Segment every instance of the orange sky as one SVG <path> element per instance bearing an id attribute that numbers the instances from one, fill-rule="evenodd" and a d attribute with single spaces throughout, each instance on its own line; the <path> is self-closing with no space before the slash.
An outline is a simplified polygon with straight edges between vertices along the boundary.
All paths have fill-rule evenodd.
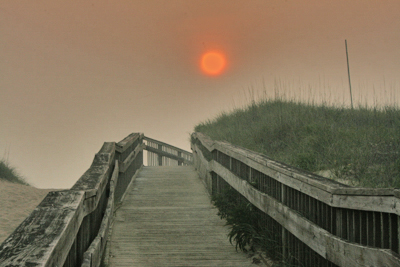
<path id="1" fill-rule="evenodd" d="M 71 1 L 49 0 L 0 0 L 0 154 L 9 151 L 9 160 L 30 182 L 39 187 L 70 187 L 90 165 L 94 155 L 105 141 L 118 141 L 132 132 L 143 132 L 148 136 L 189 150 L 188 135 L 196 124 L 244 102 L 244 92 L 251 87 L 262 92 L 264 83 L 267 95 L 274 95 L 274 81 L 279 80 L 286 89 L 286 94 L 308 99 L 326 97 L 329 102 L 349 103 L 344 40 L 348 41 L 351 71 L 355 101 L 399 101 L 400 43 L 400 0 L 338 0 L 332 1 L 310 0 L 257 0 L 147 1 L 122 0 L 118 1 L 102 0 Z M 225 51 L 229 64 L 221 76 L 215 77 L 204 75 L 199 66 L 200 55 L 209 50 Z"/>

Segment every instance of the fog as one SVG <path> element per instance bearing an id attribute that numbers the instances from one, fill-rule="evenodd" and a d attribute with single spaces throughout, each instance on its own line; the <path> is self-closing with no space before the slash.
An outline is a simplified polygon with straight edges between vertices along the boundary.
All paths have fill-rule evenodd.
<path id="1" fill-rule="evenodd" d="M 94 156 L 104 141 L 118 141 L 133 132 L 141 132 L 150 137 L 189 150 L 189 134 L 197 124 L 246 103 L 254 95 L 274 96 L 278 94 L 308 101 L 312 100 L 349 105 L 349 94 L 344 40 L 347 38 L 354 99 L 356 103 L 385 105 L 399 103 L 400 44 L 400 0 L 338 0 L 334 1 L 298 0 L 252 0 L 154 1 L 125 0 L 115 1 L 98 0 L 76 1 L 46 0 L 24 0 L 14 1 L 0 0 L 0 153 L 33 185 L 40 188 L 70 188 L 89 166 Z M 225 52 L 228 62 L 227 67 L 221 75 L 211 77 L 200 72 L 199 61 L 203 52 L 214 49 Z"/>

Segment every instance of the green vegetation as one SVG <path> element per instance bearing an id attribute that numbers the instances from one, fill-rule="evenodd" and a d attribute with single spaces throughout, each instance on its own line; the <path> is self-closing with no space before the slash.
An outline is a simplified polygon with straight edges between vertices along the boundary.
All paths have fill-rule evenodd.
<path id="1" fill-rule="evenodd" d="M 29 184 L 24 180 L 24 178 L 19 175 L 14 167 L 11 167 L 7 161 L 5 160 L 0 160 L 0 179 L 2 179 L 13 183 L 17 183 L 27 185 Z"/>
<path id="2" fill-rule="evenodd" d="M 245 108 L 235 110 L 230 113 L 223 113 L 213 120 L 207 121 L 196 126 L 195 131 L 203 133 L 216 140 L 225 140 L 229 142 L 264 154 L 273 159 L 355 186 L 381 188 L 400 188 L 400 110 L 395 107 L 370 108 L 362 105 L 354 109 L 334 106 L 306 104 L 294 101 L 287 101 L 278 98 L 274 100 L 266 99 L 258 102 L 254 101 Z"/>
<path id="3" fill-rule="evenodd" d="M 220 218 L 226 220 L 226 225 L 228 225 L 230 229 L 228 236 L 231 243 L 235 243 L 236 250 L 241 250 L 245 252 L 254 252 L 262 248 L 263 250 L 274 251 L 276 243 L 263 232 L 267 228 L 259 226 L 259 219 L 256 211 L 256 207 L 247 201 L 243 200 L 234 189 L 228 188 L 230 189 L 225 190 L 220 193 L 217 193 L 212 196 L 212 202 L 219 210 L 218 214 Z M 270 257 L 273 253 L 269 254 Z"/>
<path id="4" fill-rule="evenodd" d="M 296 265 L 291 265 L 279 254 L 281 250 L 278 240 L 279 240 L 279 232 L 265 226 L 266 222 L 261 219 L 260 211 L 232 188 L 228 187 L 228 188 L 212 195 L 212 202 L 219 210 L 218 214 L 220 218 L 226 220 L 226 224 L 230 230 L 228 234 L 229 241 L 236 246 L 236 250 L 240 250 L 248 254 L 252 257 L 257 254 L 265 256 L 274 261 L 274 267 L 283 266 L 287 267 Z"/>

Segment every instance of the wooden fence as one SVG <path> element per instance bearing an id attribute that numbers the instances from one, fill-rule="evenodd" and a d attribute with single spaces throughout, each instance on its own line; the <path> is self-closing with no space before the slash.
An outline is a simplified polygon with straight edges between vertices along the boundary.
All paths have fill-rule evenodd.
<path id="1" fill-rule="evenodd" d="M 147 158 L 147 162 L 148 166 L 177 166 L 188 165 L 192 164 L 193 160 L 192 153 L 189 152 L 170 145 L 144 136 L 144 141 L 146 142 Z"/>
<path id="2" fill-rule="evenodd" d="M 133 133 L 118 143 L 112 142 L 106 142 L 95 156 L 92 164 L 70 190 L 50 192 L 35 209 L 0 246 L 0 267 L 18 266 L 41 267 L 73 267 L 77 266 L 88 267 L 101 266 L 105 254 L 105 250 L 115 209 L 123 199 L 128 188 L 143 164 L 143 149 L 148 148 L 142 143 L 144 139 L 162 143 L 137 133 Z M 190 154 L 184 157 L 174 156 L 180 152 L 171 150 L 171 154 L 162 152 L 162 157 L 169 157 L 189 165 Z M 159 150 L 151 151 L 156 154 Z"/>
<path id="3" fill-rule="evenodd" d="M 371 266 L 382 267 L 400 266 L 399 250 L 400 246 L 400 190 L 392 189 L 353 188 L 305 171 L 274 161 L 263 155 L 225 142 L 215 141 L 200 133 L 193 133 L 191 142 L 195 166 L 210 193 L 215 194 L 227 188 L 234 189 L 240 197 L 257 207 L 259 215 L 259 222 L 274 235 L 272 237 L 277 245 L 275 253 L 284 261 L 291 266 Z"/>

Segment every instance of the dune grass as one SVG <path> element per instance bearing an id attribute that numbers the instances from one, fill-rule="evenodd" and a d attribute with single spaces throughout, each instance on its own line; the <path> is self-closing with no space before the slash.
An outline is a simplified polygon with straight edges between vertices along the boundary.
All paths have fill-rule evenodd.
<path id="1" fill-rule="evenodd" d="M 195 131 L 203 133 L 216 140 L 225 140 L 229 142 L 264 154 L 274 159 L 354 186 L 378 188 L 400 188 L 400 110 L 396 107 L 374 107 L 360 106 L 354 109 L 323 104 L 302 103 L 298 101 L 277 98 L 254 101 L 244 108 L 238 108 L 229 113 L 223 113 L 214 119 L 195 125 Z"/>
<path id="2" fill-rule="evenodd" d="M 9 165 L 8 161 L 1 159 L 0 162 L 0 179 L 2 179 L 13 183 L 17 183 L 27 185 L 29 185 L 24 179 L 21 175 L 19 175 L 15 168 Z"/>

